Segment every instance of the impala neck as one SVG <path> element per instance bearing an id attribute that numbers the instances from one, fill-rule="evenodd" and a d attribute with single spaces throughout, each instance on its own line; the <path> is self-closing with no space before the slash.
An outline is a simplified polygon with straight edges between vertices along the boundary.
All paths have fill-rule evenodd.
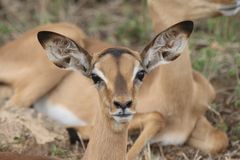
<path id="1" fill-rule="evenodd" d="M 118 126 L 120 124 L 118 124 L 103 113 L 103 111 L 99 111 L 97 115 L 93 131 L 87 148 L 85 154 L 83 158 L 83 160 L 126 160 L 127 144 L 127 124 L 122 125 Z"/>

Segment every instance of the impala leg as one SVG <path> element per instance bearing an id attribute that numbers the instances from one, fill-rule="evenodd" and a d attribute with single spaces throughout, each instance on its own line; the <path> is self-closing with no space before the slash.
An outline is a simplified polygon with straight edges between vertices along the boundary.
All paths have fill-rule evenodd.
<path id="1" fill-rule="evenodd" d="M 227 148 L 228 144 L 228 139 L 227 134 L 213 127 L 207 119 L 203 116 L 197 121 L 195 128 L 191 134 L 189 140 L 188 139 L 188 144 L 205 152 L 213 154 L 218 153 L 225 150 Z"/>
<path id="2" fill-rule="evenodd" d="M 53 76 L 48 76 L 52 74 L 51 73 L 46 73 L 46 75 L 40 75 L 42 76 L 34 75 L 36 77 L 33 79 L 22 81 L 24 80 L 22 80 L 12 85 L 14 92 L 12 96 L 6 103 L 5 106 L 9 106 L 11 107 L 15 106 L 20 107 L 29 107 L 41 97 L 47 93 L 61 81 L 66 73 L 64 72 L 62 73 L 57 74 L 53 74 L 51 75 Z"/>
<path id="3" fill-rule="evenodd" d="M 147 142 L 151 140 L 163 127 L 164 129 L 164 120 L 162 115 L 158 113 L 154 112 L 152 113 L 151 113 L 136 115 L 132 121 L 131 122 L 129 128 L 130 131 L 135 129 L 142 128 L 144 128 L 143 129 L 139 136 L 127 154 L 128 160 L 132 160 L 136 159 L 139 154 Z"/>
<path id="4" fill-rule="evenodd" d="M 14 90 L 14 93 L 6 103 L 5 106 L 8 107 L 30 107 L 36 98 L 38 98 L 38 95 L 35 94 L 38 92 L 32 92 L 32 94 L 28 93 L 30 92 L 26 89 L 18 88 Z M 31 96 L 26 96 L 24 95 L 29 95 L 30 94 L 30 95 Z"/>

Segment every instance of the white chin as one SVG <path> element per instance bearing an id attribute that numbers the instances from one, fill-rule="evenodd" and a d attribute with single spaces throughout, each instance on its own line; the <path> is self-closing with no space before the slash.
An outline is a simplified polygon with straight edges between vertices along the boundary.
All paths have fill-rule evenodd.
<path id="1" fill-rule="evenodd" d="M 119 123 L 127 123 L 132 119 L 133 115 L 130 115 L 126 117 L 117 116 L 113 116 L 114 120 Z"/>

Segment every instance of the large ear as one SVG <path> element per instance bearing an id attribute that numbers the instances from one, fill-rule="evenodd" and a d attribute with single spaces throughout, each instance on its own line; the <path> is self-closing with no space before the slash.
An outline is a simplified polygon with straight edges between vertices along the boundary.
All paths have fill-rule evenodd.
<path id="1" fill-rule="evenodd" d="M 150 71 L 155 68 L 161 64 L 164 64 L 169 63 L 179 57 L 181 53 L 185 47 L 187 43 L 188 38 L 190 35 L 193 29 L 193 22 L 191 21 L 184 21 L 174 25 L 162 32 L 157 35 L 145 48 L 141 54 L 141 59 L 142 57 L 143 64 L 147 71 Z"/>
<path id="2" fill-rule="evenodd" d="M 60 34 L 48 31 L 40 31 L 42 32 L 38 32 L 37 37 L 40 43 L 45 50 L 46 50 L 48 58 L 57 66 L 61 68 L 79 70 L 85 75 L 88 75 L 90 72 L 90 66 L 92 58 L 86 50 L 85 50 L 72 40 Z"/>

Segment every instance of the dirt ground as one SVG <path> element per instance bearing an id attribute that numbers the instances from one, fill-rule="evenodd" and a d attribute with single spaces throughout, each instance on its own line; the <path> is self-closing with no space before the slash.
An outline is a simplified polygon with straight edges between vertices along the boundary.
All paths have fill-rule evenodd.
<path id="1" fill-rule="evenodd" d="M 209 160 L 213 159 L 220 160 L 240 160 L 240 58 L 240 15 L 232 17 L 226 17 L 197 21 L 195 31 L 190 41 L 190 45 L 193 68 L 203 73 L 213 84 L 217 92 L 217 97 L 206 114 L 209 120 L 217 127 L 227 132 L 230 139 L 230 144 L 228 148 L 224 153 L 217 155 L 206 155 L 197 150 L 185 145 L 181 146 L 173 146 L 161 147 L 159 144 L 147 145 L 139 159 L 170 160 Z M 123 45 L 138 50 L 142 50 L 143 46 L 154 34 L 151 27 L 151 22 L 147 16 L 146 2 L 134 0 L 128 1 L 120 0 L 116 1 L 98 0 L 52 0 L 51 2 L 47 0 L 38 1 L 26 0 L 0 0 L 0 46 L 18 36 L 23 32 L 40 24 L 50 22 L 67 21 L 78 25 L 91 37 L 100 39 L 114 44 Z M 68 137 L 67 133 L 61 126 L 37 113 L 31 109 L 17 109 L 1 108 L 0 115 L 0 151 L 14 151 L 29 154 L 41 154 L 54 156 L 65 159 L 74 160 L 79 159 L 83 152 L 81 145 L 77 145 L 71 146 L 68 141 Z M 1 86 L 0 91 L 0 105 L 13 93 L 7 86 Z M 44 131 L 43 135 L 36 134 L 39 130 Z"/>

